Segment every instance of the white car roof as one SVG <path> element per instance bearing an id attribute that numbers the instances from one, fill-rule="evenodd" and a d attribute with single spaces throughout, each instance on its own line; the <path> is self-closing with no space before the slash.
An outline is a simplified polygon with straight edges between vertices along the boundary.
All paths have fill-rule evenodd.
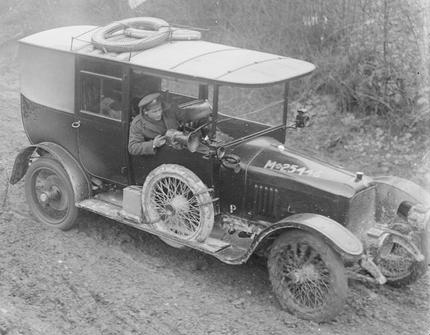
<path id="1" fill-rule="evenodd" d="M 19 41 L 22 43 L 56 50 L 81 54 L 123 62 L 146 68 L 148 70 L 161 71 L 167 75 L 171 74 L 199 80 L 216 82 L 221 84 L 247 86 L 263 86 L 285 81 L 306 75 L 315 69 L 315 65 L 308 62 L 288 57 L 203 41 L 182 41 L 166 42 L 150 49 L 135 52 L 113 53 L 95 49 L 91 43 L 91 36 L 98 27 L 94 26 L 83 25 L 57 28 L 37 33 L 26 37 Z"/>

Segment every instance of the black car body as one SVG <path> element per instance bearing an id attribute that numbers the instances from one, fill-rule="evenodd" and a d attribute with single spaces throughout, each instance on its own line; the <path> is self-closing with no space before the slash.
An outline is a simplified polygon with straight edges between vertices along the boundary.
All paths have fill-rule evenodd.
<path id="1" fill-rule="evenodd" d="M 35 216 L 52 226 L 68 230 L 76 220 L 79 208 L 89 210 L 156 235 L 174 247 L 191 247 L 212 255 L 226 263 L 235 264 L 245 263 L 255 251 L 267 255 L 271 281 L 282 307 L 302 317 L 320 321 L 332 318 L 341 310 L 346 296 L 346 275 L 380 283 L 388 282 L 399 285 L 414 281 L 425 272 L 427 252 L 426 230 L 428 226 L 430 197 L 418 186 L 406 180 L 394 177 L 371 178 L 316 159 L 284 145 L 287 127 L 288 89 L 290 82 L 312 72 L 315 67 L 310 63 L 286 57 L 201 41 L 168 42 L 143 51 L 111 52 L 94 47 L 90 38 L 97 26 L 75 26 L 55 29 L 28 36 L 20 42 L 21 74 L 21 104 L 23 125 L 31 144 L 18 155 L 11 178 L 13 185 L 26 174 L 26 193 Z M 127 150 L 130 123 L 136 113 L 135 100 L 153 91 L 165 91 L 164 83 L 186 83 L 191 94 L 164 93 L 169 102 L 185 109 L 209 108 L 212 116 L 204 134 L 186 128 L 178 145 L 165 145 L 153 156 L 131 156 Z M 254 88 L 282 85 L 281 122 L 274 126 L 224 113 L 220 110 L 219 92 L 226 87 Z M 115 99 L 120 106 L 120 113 L 114 117 L 104 115 L 100 105 L 105 97 Z M 170 197 L 165 207 L 156 203 L 157 196 Z M 314 293 L 304 293 L 303 287 L 316 282 Z M 182 189 L 171 196 L 163 194 L 169 187 Z M 292 123 L 294 127 L 303 125 L 305 119 L 299 118 Z M 311 302 L 302 297 L 311 294 Z"/>

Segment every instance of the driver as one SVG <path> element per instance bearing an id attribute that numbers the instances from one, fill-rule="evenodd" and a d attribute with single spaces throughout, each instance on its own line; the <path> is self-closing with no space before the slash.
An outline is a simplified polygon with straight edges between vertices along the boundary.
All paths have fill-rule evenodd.
<path id="1" fill-rule="evenodd" d="M 209 113 L 202 115 L 193 115 L 183 110 L 169 106 L 163 101 L 161 101 L 161 93 L 151 93 L 142 98 L 138 104 L 139 110 L 139 115 L 134 118 L 130 127 L 128 150 L 131 155 L 154 155 L 157 148 L 162 147 L 166 142 L 165 133 L 170 129 L 178 130 L 180 123 L 195 121 L 198 117 L 201 124 L 207 121 Z"/>

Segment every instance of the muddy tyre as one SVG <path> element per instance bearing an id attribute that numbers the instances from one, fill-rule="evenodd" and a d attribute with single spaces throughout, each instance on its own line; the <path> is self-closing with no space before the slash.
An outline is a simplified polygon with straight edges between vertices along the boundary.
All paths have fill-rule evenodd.
<path id="1" fill-rule="evenodd" d="M 296 230 L 283 233 L 273 243 L 268 260 L 269 276 L 276 296 L 282 308 L 301 318 L 321 322 L 328 321 L 332 319 L 343 309 L 347 295 L 347 281 L 342 260 L 338 254 L 318 236 L 305 231 Z"/>
<path id="2" fill-rule="evenodd" d="M 76 221 L 79 211 L 75 205 L 73 188 L 69 178 L 66 172 L 60 163 L 50 158 L 42 157 L 33 162 L 28 169 L 25 180 L 25 195 L 31 211 L 38 220 L 52 227 L 67 230 L 73 227 Z"/>
<path id="3" fill-rule="evenodd" d="M 182 166 L 174 164 L 164 164 L 154 169 L 147 177 L 143 186 L 142 193 L 142 206 L 145 219 L 149 224 L 153 224 L 155 228 L 182 240 L 191 241 L 204 242 L 207 238 L 212 230 L 214 222 L 214 210 L 212 200 L 208 189 L 202 181 L 190 170 Z M 178 244 L 164 239 L 166 243 L 176 247 L 181 246 Z"/>
<path id="4" fill-rule="evenodd" d="M 410 234 L 417 247 L 425 257 L 423 261 L 418 262 L 401 246 L 395 243 L 392 248 L 388 256 L 382 258 L 378 258 L 375 260 L 381 271 L 387 279 L 387 284 L 394 287 L 402 287 L 411 284 L 415 282 L 424 275 L 428 268 L 428 243 L 425 231 L 421 233 L 413 231 L 411 227 L 407 224 L 398 223 L 393 225 L 391 229 L 396 230 L 404 234 Z"/>

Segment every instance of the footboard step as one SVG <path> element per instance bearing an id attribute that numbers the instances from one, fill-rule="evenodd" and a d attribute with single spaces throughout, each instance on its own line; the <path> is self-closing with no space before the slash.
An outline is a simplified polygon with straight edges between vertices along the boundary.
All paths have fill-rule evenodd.
<path id="1" fill-rule="evenodd" d="M 193 242 L 189 243 L 192 246 L 194 246 L 199 249 L 204 249 L 212 253 L 216 253 L 230 246 L 230 244 L 226 242 L 213 238 L 209 237 L 202 243 Z"/>
<path id="2" fill-rule="evenodd" d="M 210 254 L 214 254 L 222 251 L 230 247 L 230 244 L 219 239 L 211 237 L 208 237 L 204 242 L 190 241 L 185 241 L 175 238 L 168 234 L 161 232 L 154 228 L 154 226 L 150 224 L 146 224 L 141 222 L 140 218 L 124 213 L 121 207 L 113 203 L 107 202 L 103 200 L 93 198 L 84 200 L 75 204 L 79 208 L 84 209 L 114 220 L 153 234 L 165 238 L 170 239 L 174 242 L 179 242 L 191 248 L 200 250 Z"/>
<path id="3" fill-rule="evenodd" d="M 122 217 L 119 214 L 121 207 L 117 205 L 103 200 L 93 199 L 87 199 L 80 202 L 75 203 L 76 207 L 88 210 L 90 211 L 112 219 L 117 220 Z M 123 220 L 118 220 L 121 221 Z"/>

